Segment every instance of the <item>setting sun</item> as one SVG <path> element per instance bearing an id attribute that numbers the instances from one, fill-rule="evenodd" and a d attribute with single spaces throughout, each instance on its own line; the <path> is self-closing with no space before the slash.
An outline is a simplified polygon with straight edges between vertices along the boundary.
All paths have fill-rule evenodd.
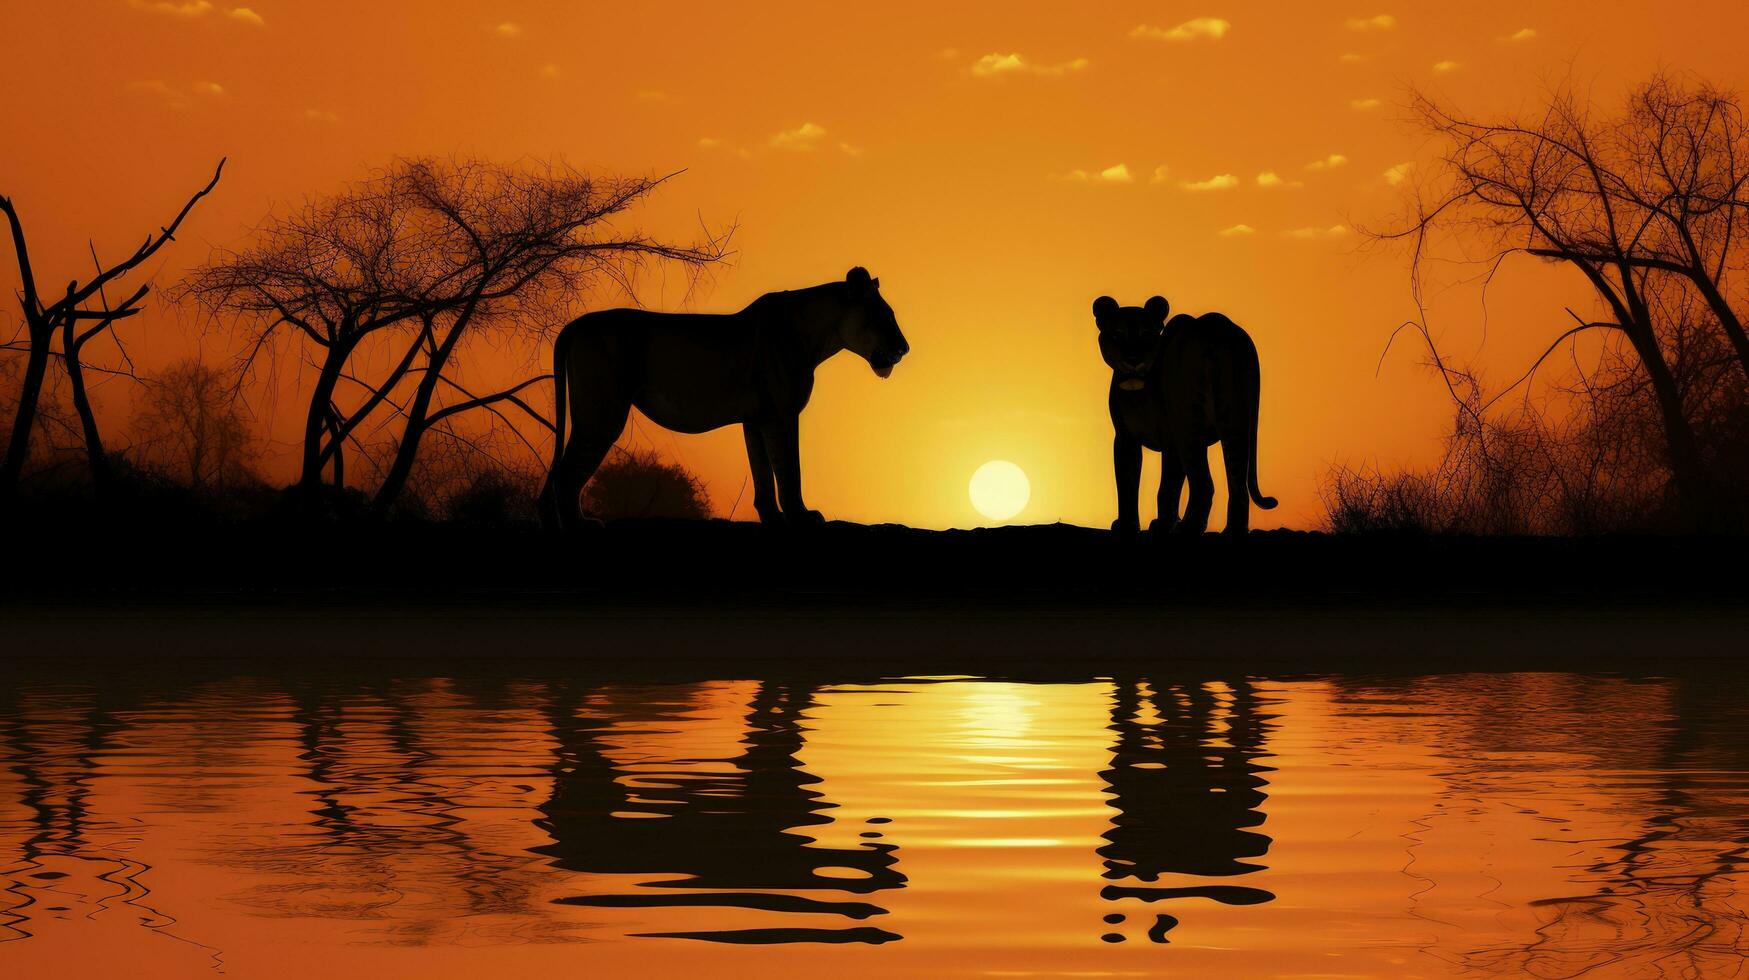
<path id="1" fill-rule="evenodd" d="M 1027 505 L 1031 492 L 1029 480 L 1021 467 L 1004 460 L 993 460 L 982 465 L 972 476 L 969 486 L 969 495 L 973 505 L 982 516 L 993 521 L 1007 521 L 1021 512 Z"/>

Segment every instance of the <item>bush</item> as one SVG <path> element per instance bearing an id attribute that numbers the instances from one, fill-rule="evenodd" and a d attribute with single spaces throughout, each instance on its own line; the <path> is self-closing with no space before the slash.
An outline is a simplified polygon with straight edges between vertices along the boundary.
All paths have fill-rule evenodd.
<path id="1" fill-rule="evenodd" d="M 503 527 L 534 522 L 537 518 L 535 500 L 545 476 L 528 471 L 496 467 L 476 474 L 449 497 L 444 506 L 444 512 L 448 519 L 458 524 L 480 527 Z"/>
<path id="2" fill-rule="evenodd" d="M 584 511 L 603 521 L 638 518 L 706 519 L 711 515 L 710 503 L 705 485 L 682 466 L 666 460 L 653 451 L 625 450 L 616 447 L 585 487 L 583 498 Z"/>

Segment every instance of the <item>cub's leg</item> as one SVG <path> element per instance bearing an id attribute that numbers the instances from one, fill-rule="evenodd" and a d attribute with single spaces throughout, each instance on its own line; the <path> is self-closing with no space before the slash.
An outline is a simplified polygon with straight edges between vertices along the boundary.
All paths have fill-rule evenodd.
<path id="1" fill-rule="evenodd" d="M 1250 506 L 1247 487 L 1248 483 L 1250 451 L 1248 443 L 1240 439 L 1221 441 L 1228 496 L 1225 535 L 1243 537 L 1248 533 Z"/>
<path id="2" fill-rule="evenodd" d="M 799 459 L 799 416 L 790 415 L 761 425 L 761 433 L 776 483 L 777 493 L 783 517 L 790 525 L 812 525 L 825 523 L 821 512 L 808 509 L 803 500 Z"/>
<path id="3" fill-rule="evenodd" d="M 1157 516 L 1150 525 L 1150 532 L 1166 533 L 1172 531 L 1178 520 L 1179 508 L 1185 476 L 1183 464 L 1171 446 L 1167 445 L 1162 454 L 1161 479 L 1157 495 Z"/>
<path id="4" fill-rule="evenodd" d="M 783 519 L 776 495 L 772 465 L 761 430 L 754 422 L 744 422 L 743 427 L 754 494 L 753 500 L 754 508 L 762 523 L 772 524 L 781 523 Z"/>
<path id="5" fill-rule="evenodd" d="M 1206 446 L 1199 446 L 1193 451 L 1185 452 L 1182 446 L 1177 451 L 1182 454 L 1181 463 L 1189 481 L 1189 495 L 1183 519 L 1175 529 L 1178 533 L 1189 535 L 1201 535 L 1205 530 L 1212 505 L 1213 489 L 1213 480 L 1208 461 Z"/>
<path id="6" fill-rule="evenodd" d="M 1139 529 L 1138 498 L 1142 451 L 1141 442 L 1120 431 L 1114 438 L 1113 456 L 1118 505 L 1118 516 L 1111 526 L 1112 531 L 1133 532 Z"/>

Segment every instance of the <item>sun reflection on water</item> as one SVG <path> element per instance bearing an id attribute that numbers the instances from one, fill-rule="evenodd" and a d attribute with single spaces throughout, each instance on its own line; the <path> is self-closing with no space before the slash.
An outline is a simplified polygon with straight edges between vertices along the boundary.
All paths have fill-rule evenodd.
<path id="1" fill-rule="evenodd" d="M 737 975 L 837 972 L 849 975 L 1442 975 L 1713 974 L 1741 968 L 1746 918 L 1742 881 L 1749 814 L 1749 713 L 1730 678 L 1556 674 L 1285 678 L 1153 674 L 1043 683 L 961 677 L 592 680 L 530 673 L 520 678 L 135 676 L 93 684 L 24 683 L 0 694 L 0 964 L 11 974 L 186 976 L 220 967 L 239 976 L 293 976 L 311 947 L 345 974 L 418 972 L 439 977 L 572 969 Z"/>

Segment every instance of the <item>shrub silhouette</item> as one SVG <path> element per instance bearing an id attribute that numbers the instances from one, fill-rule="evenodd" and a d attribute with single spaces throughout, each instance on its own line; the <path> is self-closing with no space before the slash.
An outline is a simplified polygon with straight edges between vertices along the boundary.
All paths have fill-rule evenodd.
<path id="1" fill-rule="evenodd" d="M 443 510 L 448 519 L 458 524 L 479 527 L 503 527 L 537 521 L 535 500 L 544 474 L 532 471 L 512 471 L 501 468 L 492 468 L 477 473 L 447 499 Z"/>
<path id="2" fill-rule="evenodd" d="M 584 490 L 583 503 L 585 511 L 598 519 L 606 521 L 634 518 L 702 519 L 710 517 L 710 502 L 704 484 L 682 466 L 665 459 L 655 451 L 617 450 L 596 472 Z"/>

